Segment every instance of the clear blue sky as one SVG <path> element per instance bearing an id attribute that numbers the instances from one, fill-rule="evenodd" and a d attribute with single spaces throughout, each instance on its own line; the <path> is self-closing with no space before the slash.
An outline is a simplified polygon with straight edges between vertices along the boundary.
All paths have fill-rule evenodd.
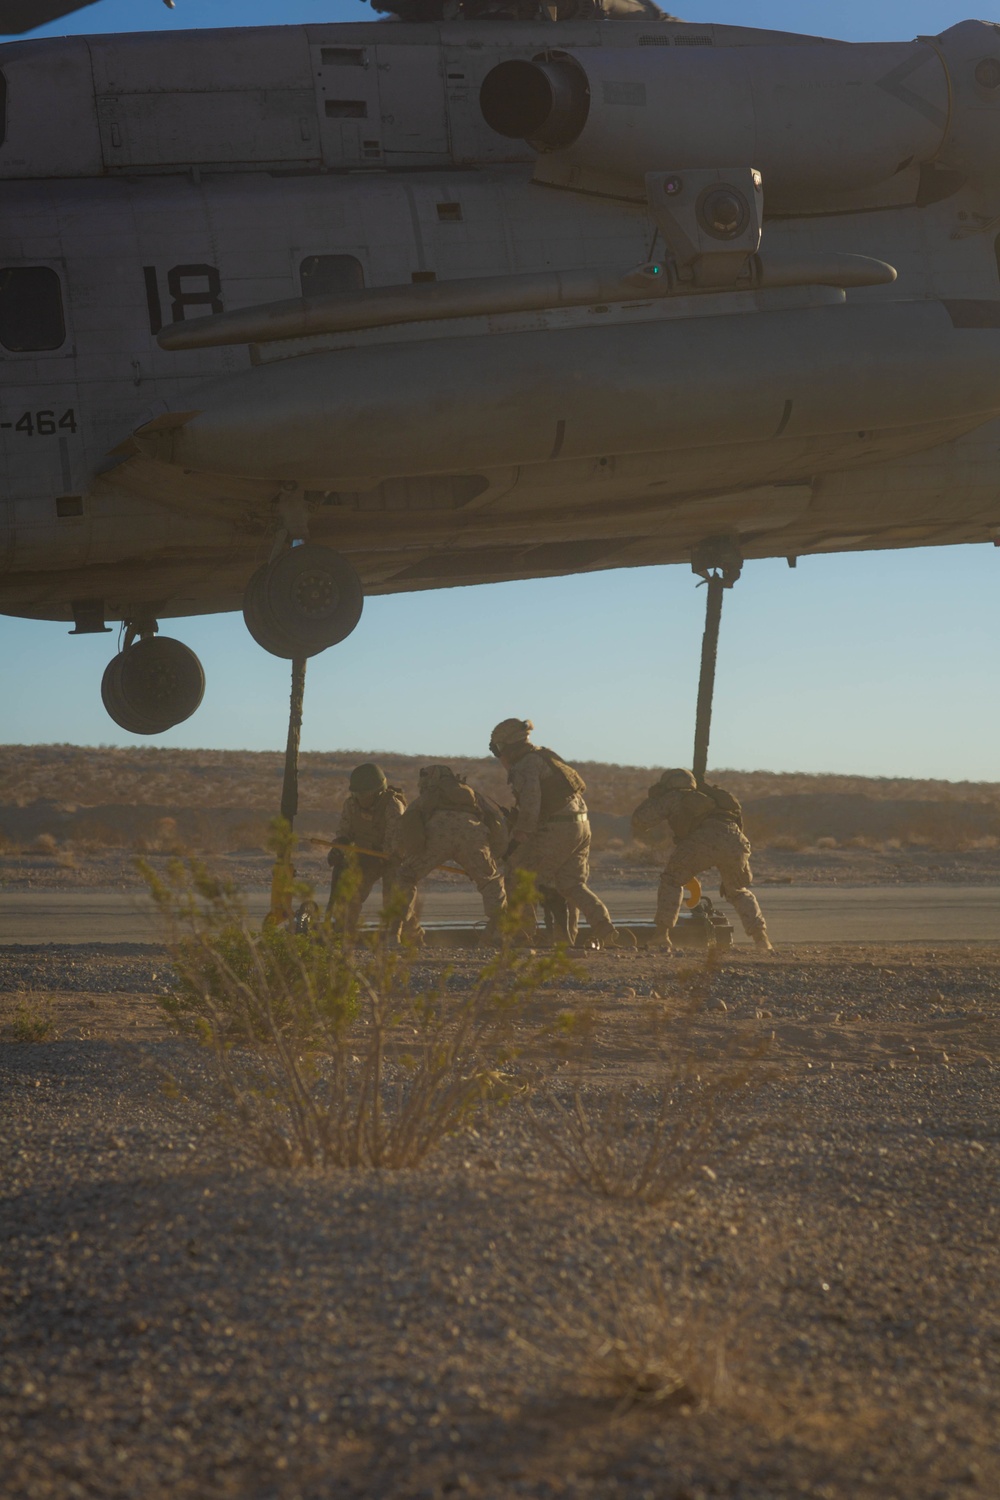
<path id="1" fill-rule="evenodd" d="M 365 748 L 461 755 L 483 753 L 492 724 L 511 713 L 533 717 L 542 738 L 568 757 L 657 765 L 689 761 L 704 597 L 685 568 L 675 567 L 372 599 L 354 636 L 309 665 L 303 744 L 309 749 Z M 1000 780 L 1000 696 L 997 691 L 1000 632 L 1000 550 L 983 547 L 804 558 L 794 572 L 782 562 L 751 563 L 726 601 L 711 759 L 718 766 Z M 105 717 L 98 694 L 115 636 L 67 638 L 65 625 L 0 619 L 1 738 L 8 742 L 137 743 Z M 253 645 L 237 615 L 182 621 L 168 627 L 201 654 L 209 681 L 205 703 L 193 719 L 156 742 L 213 747 L 279 748 L 284 744 L 289 668 Z M 956 4 L 762 3 L 680 4 L 684 17 L 788 29 L 853 39 L 900 39 L 939 31 L 972 13 Z M 181 0 L 171 13 L 157 0 L 103 0 L 39 34 L 366 19 L 373 13 L 357 0 Z"/>

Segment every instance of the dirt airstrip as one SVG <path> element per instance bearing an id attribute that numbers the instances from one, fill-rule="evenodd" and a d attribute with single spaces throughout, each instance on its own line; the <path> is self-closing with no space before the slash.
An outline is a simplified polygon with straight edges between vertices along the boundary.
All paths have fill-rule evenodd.
<path id="1" fill-rule="evenodd" d="M 736 1045 L 751 1055 L 752 1086 L 733 1096 L 725 1141 L 754 1129 L 735 1155 L 709 1147 L 697 1171 L 658 1204 L 603 1196 L 568 1177 L 523 1097 L 410 1172 L 283 1172 L 262 1166 L 220 1131 L 208 1055 L 169 1030 L 155 1001 L 165 984 L 165 954 L 152 946 L 0 950 L 0 1492 L 6 1497 L 220 1497 L 625 1497 L 629 1500 L 765 1500 L 812 1495 L 827 1500 L 994 1500 L 1000 1492 L 1000 1350 L 997 1042 L 1000 1037 L 1000 951 L 998 947 L 789 949 L 770 962 L 736 954 L 713 969 L 636 954 L 593 955 L 533 1002 L 532 1021 L 586 1016 L 587 1047 L 565 1058 L 533 1108 L 551 1130 L 576 1096 L 597 1131 L 627 1133 L 647 1116 L 665 1061 L 682 1049 L 709 1070 Z M 465 986 L 479 959 L 459 955 L 451 985 Z"/>

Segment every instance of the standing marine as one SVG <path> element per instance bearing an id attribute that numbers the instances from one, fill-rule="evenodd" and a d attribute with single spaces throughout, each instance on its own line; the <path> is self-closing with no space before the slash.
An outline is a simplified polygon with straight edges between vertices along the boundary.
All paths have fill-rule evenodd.
<path id="1" fill-rule="evenodd" d="M 506 718 L 493 729 L 489 748 L 505 767 L 515 800 L 512 836 L 505 867 L 508 885 L 517 869 L 532 872 L 539 887 L 552 887 L 570 908 L 578 908 L 589 923 L 592 938 L 603 947 L 636 946 L 632 933 L 614 928 L 608 909 L 588 885 L 591 830 L 584 796 L 585 783 L 576 771 L 548 748 L 535 746 L 529 738 L 534 725 L 527 719 Z M 534 911 L 527 914 L 533 931 Z M 557 934 L 567 942 L 569 933 Z"/>
<path id="2" fill-rule="evenodd" d="M 672 949 L 671 935 L 678 919 L 685 883 L 713 868 L 720 873 L 720 894 L 730 900 L 746 932 L 760 951 L 773 952 L 760 906 L 751 890 L 750 845 L 742 829 L 742 811 L 737 799 L 723 789 L 704 783 L 700 790 L 693 773 L 685 769 L 665 770 L 632 815 L 632 835 L 645 842 L 656 842 L 668 830 L 673 844 L 659 882 L 653 943 Z"/>
<path id="3" fill-rule="evenodd" d="M 484 941 L 493 942 L 505 906 L 504 878 L 498 863 L 507 842 L 506 825 L 501 811 L 446 765 L 429 765 L 419 771 L 419 794 L 406 810 L 400 826 L 401 862 L 398 873 L 399 902 L 405 913 L 402 930 L 407 933 L 417 932 L 415 910 L 417 886 L 420 880 L 447 861 L 455 862 L 480 892 L 487 924 Z"/>
<path id="4" fill-rule="evenodd" d="M 345 929 L 351 937 L 356 933 L 363 904 L 381 879 L 383 911 L 394 894 L 398 866 L 400 825 L 406 808 L 406 798 L 400 789 L 389 785 L 382 769 L 375 763 L 365 763 L 352 769 L 349 780 L 349 788 L 328 860 L 332 872 L 328 914 L 333 912 L 341 879 L 350 864 L 356 867 L 359 877 L 357 886 L 348 899 L 343 919 Z"/>

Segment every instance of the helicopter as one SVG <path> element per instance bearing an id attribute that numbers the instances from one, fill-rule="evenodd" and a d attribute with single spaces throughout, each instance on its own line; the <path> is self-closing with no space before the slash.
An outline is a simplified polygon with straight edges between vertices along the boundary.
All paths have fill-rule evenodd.
<path id="1" fill-rule="evenodd" d="M 7 205 L 0 237 L 0 448 L 0 611 L 72 623 L 75 635 L 122 627 L 101 691 L 109 715 L 132 734 L 158 734 L 194 713 L 206 688 L 198 657 L 159 626 L 197 614 L 239 610 L 261 648 L 296 662 L 334 646 L 359 624 L 365 596 L 682 562 L 731 584 L 747 559 L 970 542 L 1000 545 L 1000 29 L 974 20 L 908 42 L 848 43 L 785 32 L 677 21 L 645 0 L 400 0 L 390 20 L 23 40 L 0 46 L 0 167 Z"/>

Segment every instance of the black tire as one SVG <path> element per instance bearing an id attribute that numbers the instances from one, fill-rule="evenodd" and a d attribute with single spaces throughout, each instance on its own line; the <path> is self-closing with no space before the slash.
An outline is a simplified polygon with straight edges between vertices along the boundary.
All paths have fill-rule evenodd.
<path id="1" fill-rule="evenodd" d="M 331 549 L 311 543 L 285 551 L 254 574 L 246 590 L 243 615 L 254 639 L 271 653 L 285 658 L 313 656 L 340 642 L 354 630 L 360 620 L 364 599 L 360 578 L 348 560 Z"/>
<path id="2" fill-rule="evenodd" d="M 201 704 L 205 688 L 204 672 L 198 657 L 182 642 L 166 637 L 151 637 L 137 642 L 114 658 L 105 670 L 101 689 L 104 705 L 111 718 L 130 733 L 148 735 L 161 733 L 190 717 Z"/>
<path id="3" fill-rule="evenodd" d="M 245 623 L 249 632 L 258 645 L 275 656 L 291 660 L 298 654 L 294 643 L 271 623 L 267 605 L 266 591 L 271 564 L 263 564 L 252 576 L 245 591 L 243 610 Z"/>

